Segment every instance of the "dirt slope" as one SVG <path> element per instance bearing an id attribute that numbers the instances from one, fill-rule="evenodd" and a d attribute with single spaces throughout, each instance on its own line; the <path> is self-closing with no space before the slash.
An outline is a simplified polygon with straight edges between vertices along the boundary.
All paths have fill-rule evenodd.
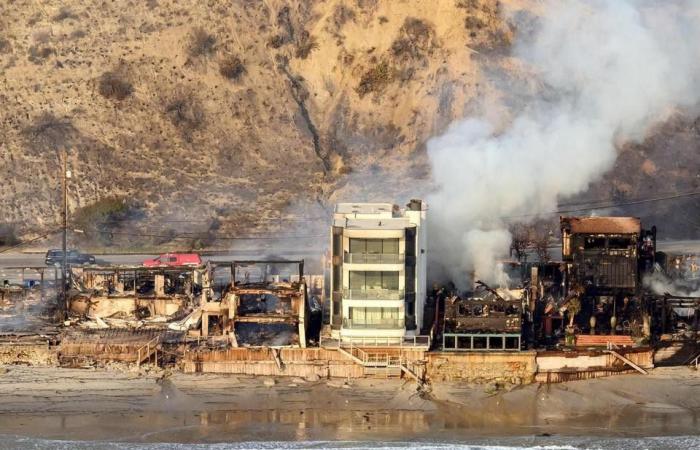
<path id="1" fill-rule="evenodd" d="M 160 234 L 187 231 L 241 234 L 292 226 L 295 230 L 317 228 L 329 205 L 338 200 L 405 199 L 424 190 L 429 171 L 424 150 L 425 141 L 457 119 L 472 114 L 492 114 L 507 122 L 506 109 L 483 110 L 483 104 L 496 104 L 511 87 L 527 93 L 537 88 L 520 62 L 507 55 L 516 33 L 525 32 L 541 11 L 539 2 L 524 0 L 387 1 L 373 0 L 216 1 L 166 0 L 99 2 L 14 0 L 0 4 L 0 163 L 6 169 L 0 191 L 3 207 L 0 222 L 11 222 L 24 234 L 50 229 L 59 221 L 59 150 L 67 146 L 74 177 L 69 186 L 72 215 L 107 197 L 127 205 L 119 214 L 98 216 L 118 219 L 108 230 L 132 229 L 122 219 L 138 219 L 138 230 L 155 230 Z"/>

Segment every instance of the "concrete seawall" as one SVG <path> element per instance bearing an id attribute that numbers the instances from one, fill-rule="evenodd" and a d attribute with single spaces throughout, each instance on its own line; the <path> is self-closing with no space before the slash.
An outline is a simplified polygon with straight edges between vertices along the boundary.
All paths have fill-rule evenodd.
<path id="1" fill-rule="evenodd" d="M 432 381 L 456 381 L 481 382 L 494 381 L 511 382 L 515 384 L 528 383 L 532 381 L 537 370 L 536 357 L 537 353 L 533 351 L 523 352 L 469 352 L 459 353 L 437 352 L 427 354 L 427 376 Z"/>

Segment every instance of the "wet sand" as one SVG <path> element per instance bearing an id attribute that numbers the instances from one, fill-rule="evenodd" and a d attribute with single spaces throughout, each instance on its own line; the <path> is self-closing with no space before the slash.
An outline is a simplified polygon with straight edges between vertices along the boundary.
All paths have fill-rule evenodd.
<path id="1" fill-rule="evenodd" d="M 504 386 L 494 393 L 493 386 L 446 383 L 433 386 L 429 394 L 418 394 L 415 383 L 393 380 L 321 380 L 312 382 L 280 377 L 272 387 L 269 379 L 211 375 L 188 375 L 176 373 L 162 381 L 162 371 L 143 374 L 129 372 L 8 366 L 0 378 L 0 435 L 29 436 L 38 438 L 120 442 L 157 442 L 204 443 L 246 441 L 361 441 L 461 442 L 508 436 L 591 436 L 632 437 L 700 434 L 700 373 L 686 368 L 656 369 L 649 376 L 629 375 L 551 385 Z"/>

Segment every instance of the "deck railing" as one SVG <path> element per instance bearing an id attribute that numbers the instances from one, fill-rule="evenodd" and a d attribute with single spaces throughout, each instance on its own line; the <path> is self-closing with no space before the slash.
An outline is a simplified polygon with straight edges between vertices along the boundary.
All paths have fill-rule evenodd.
<path id="1" fill-rule="evenodd" d="M 405 319 L 382 319 L 378 322 L 367 323 L 366 321 L 359 321 L 347 318 L 343 318 L 343 328 L 350 329 L 373 329 L 382 330 L 405 329 Z"/>
<path id="2" fill-rule="evenodd" d="M 427 335 L 419 335 L 417 336 L 408 336 L 396 337 L 376 336 L 346 337 L 342 340 L 337 341 L 337 345 L 341 347 L 350 345 L 360 347 L 379 347 L 383 346 L 390 347 L 420 347 L 429 348 L 431 343 L 431 338 Z"/>
<path id="3" fill-rule="evenodd" d="M 352 300 L 403 300 L 405 297 L 405 290 L 379 289 L 343 289 L 343 299 Z"/>
<path id="4" fill-rule="evenodd" d="M 344 263 L 357 264 L 402 264 L 405 260 L 405 254 L 400 254 L 378 253 L 377 254 L 365 253 L 344 253 Z"/>
<path id="5" fill-rule="evenodd" d="M 150 340 L 142 346 L 137 350 L 137 366 L 140 366 L 142 362 L 146 359 L 150 359 L 151 355 L 155 355 L 155 363 L 158 364 L 158 347 L 160 343 L 161 338 L 160 334 Z"/>

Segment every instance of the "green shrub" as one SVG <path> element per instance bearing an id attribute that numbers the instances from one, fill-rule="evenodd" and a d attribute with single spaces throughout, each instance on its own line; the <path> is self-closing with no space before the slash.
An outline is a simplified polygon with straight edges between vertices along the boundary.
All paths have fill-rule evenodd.
<path id="1" fill-rule="evenodd" d="M 120 101 L 125 99 L 133 93 L 133 86 L 126 78 L 126 77 L 117 71 L 108 71 L 101 74 L 98 84 L 98 92 L 106 98 L 114 99 Z"/>
<path id="2" fill-rule="evenodd" d="M 14 225 L 10 224 L 0 224 L 0 246 L 10 246 L 17 245 L 20 241 L 16 235 L 16 231 Z"/>
<path id="3" fill-rule="evenodd" d="M 49 151 L 56 151 L 65 147 L 76 145 L 79 135 L 79 133 L 70 120 L 66 118 L 60 118 L 49 112 L 45 112 L 36 117 L 33 122 L 22 130 L 22 134 L 31 152 L 35 154 L 42 154 Z"/>
<path id="4" fill-rule="evenodd" d="M 73 213 L 71 219 L 71 226 L 84 231 L 84 234 L 79 234 L 82 240 L 88 240 L 102 245 L 109 246 L 114 244 L 114 236 L 112 233 L 117 229 L 128 219 L 139 217 L 140 211 L 138 207 L 129 204 L 125 199 L 116 197 L 107 197 L 99 200 L 89 205 L 80 208 Z"/>
<path id="5" fill-rule="evenodd" d="M 58 13 L 52 18 L 54 22 L 59 22 L 63 21 L 67 19 L 77 19 L 78 17 L 69 7 L 65 6 L 61 7 Z"/>
<path id="6" fill-rule="evenodd" d="M 241 58 L 236 55 L 228 55 L 222 59 L 219 63 L 219 73 L 223 76 L 231 80 L 235 80 L 239 79 L 241 75 L 245 72 L 245 67 Z"/>
<path id="7" fill-rule="evenodd" d="M 216 40 L 215 36 L 209 33 L 202 27 L 197 27 L 192 30 L 188 37 L 187 50 L 188 55 L 192 58 L 211 55 L 214 52 L 216 44 Z"/>
<path id="8" fill-rule="evenodd" d="M 302 59 L 306 59 L 315 48 L 316 50 L 319 46 L 316 41 L 315 37 L 311 36 L 307 31 L 303 31 L 299 39 L 296 44 L 295 55 L 298 58 Z"/>
<path id="9" fill-rule="evenodd" d="M 191 141 L 194 132 L 203 127 L 205 119 L 205 115 L 203 107 L 198 99 L 191 90 L 185 88 L 179 87 L 165 100 L 164 113 L 174 126 L 178 128 L 187 142 Z"/>
<path id="10" fill-rule="evenodd" d="M 356 90 L 360 97 L 372 92 L 379 92 L 388 84 L 392 81 L 395 75 L 394 69 L 385 61 L 383 61 L 365 72 L 361 77 L 360 82 Z"/>
<path id="11" fill-rule="evenodd" d="M 429 54 L 435 46 L 435 34 L 432 26 L 422 20 L 415 18 L 407 17 L 399 31 L 399 36 L 392 44 L 391 51 L 394 57 L 401 58 L 419 58 L 423 56 L 427 53 Z"/>

